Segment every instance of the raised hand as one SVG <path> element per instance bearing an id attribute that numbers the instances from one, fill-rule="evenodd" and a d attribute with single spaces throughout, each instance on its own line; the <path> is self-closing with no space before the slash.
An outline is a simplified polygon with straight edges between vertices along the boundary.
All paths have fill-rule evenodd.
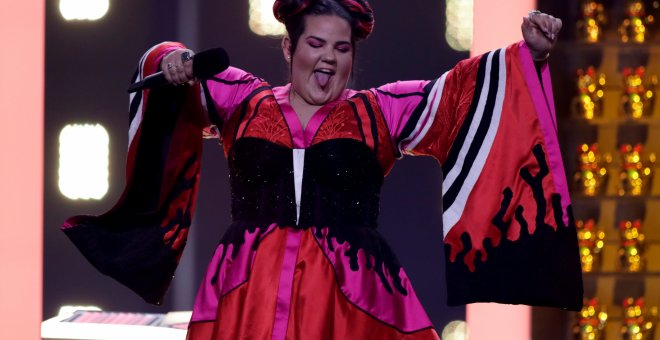
<path id="1" fill-rule="evenodd" d="M 547 14 L 536 11 L 531 11 L 528 16 L 523 18 L 523 22 L 521 26 L 523 37 L 535 61 L 542 61 L 548 58 L 550 52 L 557 40 L 558 34 L 562 26 L 562 21 L 559 19 Z"/>

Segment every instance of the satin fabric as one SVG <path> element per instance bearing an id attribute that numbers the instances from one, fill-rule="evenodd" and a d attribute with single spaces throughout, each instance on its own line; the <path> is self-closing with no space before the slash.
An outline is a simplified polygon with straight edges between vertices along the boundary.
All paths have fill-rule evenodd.
<path id="1" fill-rule="evenodd" d="M 335 272 L 313 233 L 310 229 L 303 231 L 295 265 L 288 326 L 285 339 L 335 339 L 358 340 L 369 339 L 396 340 L 440 339 L 434 329 L 430 328 L 411 333 L 401 332 L 371 316 L 358 308 L 346 298 L 337 283 Z M 253 270 L 248 281 L 221 298 L 218 309 L 216 322 L 195 322 L 190 325 L 187 340 L 272 339 L 280 270 L 285 252 L 287 235 L 292 230 L 285 228 L 277 228 L 262 240 L 253 263 Z"/>

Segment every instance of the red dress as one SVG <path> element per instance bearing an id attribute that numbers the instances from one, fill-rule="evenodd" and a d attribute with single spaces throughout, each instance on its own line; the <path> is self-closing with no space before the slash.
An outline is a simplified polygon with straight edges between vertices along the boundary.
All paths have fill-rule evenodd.
<path id="1" fill-rule="evenodd" d="M 552 306 L 578 310 L 582 303 L 581 273 L 564 172 L 558 146 L 549 80 L 544 69 L 541 85 L 527 48 L 522 42 L 463 62 L 436 80 L 393 83 L 365 91 L 345 90 L 341 97 L 317 110 L 304 130 L 288 101 L 289 85 L 275 88 L 249 73 L 232 68 L 202 83 L 202 88 L 167 88 L 139 93 L 133 98 L 127 188 L 118 205 L 100 217 L 78 216 L 66 221 L 65 232 L 97 268 L 130 287 L 148 301 L 158 304 L 168 285 L 182 251 L 193 212 L 198 182 L 202 134 L 219 137 L 228 160 L 232 198 L 232 224 L 213 255 L 195 302 L 187 339 L 435 339 L 439 338 L 395 255 L 376 230 L 381 184 L 397 159 L 404 154 L 433 156 L 443 165 L 443 223 L 449 305 L 486 301 Z M 156 71 L 163 55 L 180 44 L 165 43 L 152 48 L 141 61 L 138 79 Z"/>

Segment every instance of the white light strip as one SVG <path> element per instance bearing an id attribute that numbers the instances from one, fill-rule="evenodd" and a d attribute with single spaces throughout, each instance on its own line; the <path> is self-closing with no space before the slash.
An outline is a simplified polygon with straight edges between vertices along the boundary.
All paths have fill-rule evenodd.
<path id="1" fill-rule="evenodd" d="M 109 0 L 60 0 L 59 7 L 62 16 L 67 20 L 97 20 L 103 17 L 108 12 L 109 6 Z"/>
<path id="2" fill-rule="evenodd" d="M 162 327 L 113 324 L 80 323 L 64 322 L 66 317 L 59 316 L 42 322 L 41 327 L 41 337 L 47 339 L 86 340 L 141 340 L 148 339 L 171 340 L 185 340 L 186 336 L 187 330 L 181 329 Z"/>
<path id="3" fill-rule="evenodd" d="M 84 124 L 72 124 L 63 128 L 59 137 L 59 189 L 64 196 L 71 199 L 101 199 L 107 193 L 109 185 L 108 181 L 109 173 L 109 136 L 105 128 L 98 124 L 94 125 Z"/>

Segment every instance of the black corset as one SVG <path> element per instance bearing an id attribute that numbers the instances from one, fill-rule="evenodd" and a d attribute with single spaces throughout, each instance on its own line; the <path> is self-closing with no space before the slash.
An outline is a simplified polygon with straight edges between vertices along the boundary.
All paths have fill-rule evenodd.
<path id="1" fill-rule="evenodd" d="M 363 143 L 352 139 L 338 139 L 326 141 L 307 148 L 305 152 L 299 220 L 296 224 L 296 209 L 293 164 L 293 150 L 261 139 L 246 137 L 236 141 L 229 155 L 230 180 L 232 196 L 232 216 L 234 221 L 251 222 L 262 225 L 275 222 L 282 226 L 288 226 L 302 228 L 315 227 L 361 227 L 376 228 L 379 208 L 379 195 L 383 180 L 382 170 L 372 150 Z"/>
<path id="2" fill-rule="evenodd" d="M 233 246 L 232 258 L 236 256 L 240 247 L 245 241 L 245 231 L 255 232 L 256 228 L 276 223 L 281 227 L 291 227 L 299 229 L 318 227 L 314 236 L 320 239 L 324 237 L 335 239 L 338 244 L 349 243 L 351 248 L 343 254 L 349 259 L 350 268 L 355 271 L 359 270 L 358 253 L 363 250 L 365 257 L 374 259 L 366 264 L 367 270 L 373 270 L 379 277 L 385 289 L 391 293 L 397 292 L 406 295 L 407 291 L 398 275 L 401 267 L 390 247 L 376 232 L 379 207 L 379 195 L 383 180 L 383 173 L 374 153 L 365 143 L 351 139 L 334 139 L 320 143 L 305 149 L 299 220 L 296 224 L 296 211 L 293 162 L 294 150 L 257 138 L 245 137 L 236 141 L 229 154 L 230 181 L 232 194 L 232 216 L 234 221 L 220 243 Z M 328 242 L 328 250 L 334 251 L 334 243 Z M 220 267 L 210 282 L 215 284 Z M 325 237 L 323 230 L 328 230 Z"/>

